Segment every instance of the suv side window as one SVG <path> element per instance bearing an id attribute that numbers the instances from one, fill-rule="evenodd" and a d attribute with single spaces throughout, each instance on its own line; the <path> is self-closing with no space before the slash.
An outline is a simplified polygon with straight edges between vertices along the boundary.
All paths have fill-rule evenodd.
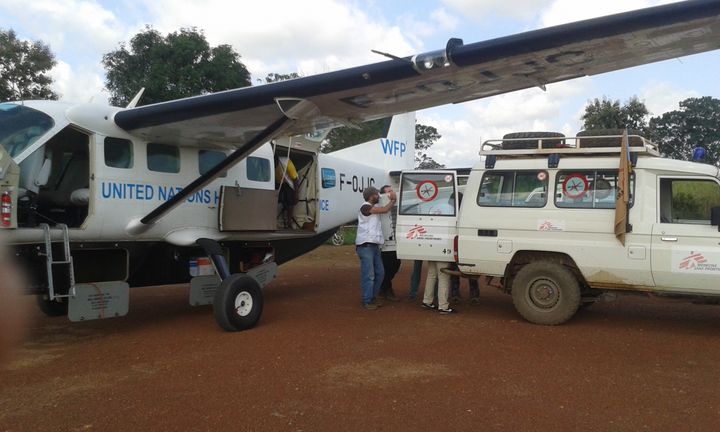
<path id="1" fill-rule="evenodd" d="M 594 208 L 615 209 L 618 174 L 618 170 L 574 170 L 572 171 L 559 171 L 556 176 L 555 187 L 555 205 L 559 208 Z M 630 176 L 630 189 L 629 206 L 632 206 L 634 199 L 634 175 Z"/>
<path id="2" fill-rule="evenodd" d="M 710 225 L 710 209 L 715 206 L 720 206 L 720 185 L 712 180 L 690 179 L 681 179 L 661 178 L 660 183 L 660 223 L 700 224 Z"/>
<path id="3" fill-rule="evenodd" d="M 538 208 L 543 207 L 547 204 L 548 181 L 548 172 L 543 170 L 535 171 L 490 171 L 484 173 L 477 199 L 477 204 L 481 206 L 496 207 L 531 207 Z"/>

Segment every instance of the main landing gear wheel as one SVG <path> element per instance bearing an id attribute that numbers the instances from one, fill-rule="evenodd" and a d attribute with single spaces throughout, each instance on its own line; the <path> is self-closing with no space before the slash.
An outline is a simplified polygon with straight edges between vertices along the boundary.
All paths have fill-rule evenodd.
<path id="1" fill-rule="evenodd" d="M 332 244 L 336 246 L 340 246 L 344 245 L 344 234 L 338 230 L 332 237 Z"/>
<path id="2" fill-rule="evenodd" d="M 261 287 L 252 277 L 242 274 L 234 274 L 222 281 L 216 292 L 213 307 L 216 321 L 225 331 L 239 331 L 249 329 L 255 326 L 261 316 L 263 308 L 263 297 Z"/>
<path id="3" fill-rule="evenodd" d="M 517 311 L 527 320 L 533 323 L 545 325 L 555 325 L 563 323 L 572 317 L 580 306 L 581 296 L 578 281 L 571 271 L 562 265 L 554 262 L 542 261 L 538 261 L 525 265 L 517 274 L 512 285 L 512 298 Z"/>
<path id="4" fill-rule="evenodd" d="M 62 316 L 66 316 L 68 313 L 68 303 L 49 300 L 49 296 L 41 294 L 36 296 L 37 303 L 41 311 L 46 315 L 51 317 Z"/>

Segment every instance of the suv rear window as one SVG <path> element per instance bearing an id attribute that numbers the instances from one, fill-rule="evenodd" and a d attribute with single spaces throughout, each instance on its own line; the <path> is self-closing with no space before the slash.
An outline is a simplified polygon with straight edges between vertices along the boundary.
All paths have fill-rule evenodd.
<path id="1" fill-rule="evenodd" d="M 403 175 L 402 180 L 399 214 L 405 215 L 455 216 L 455 182 L 454 175 L 445 173 L 412 173 Z"/>

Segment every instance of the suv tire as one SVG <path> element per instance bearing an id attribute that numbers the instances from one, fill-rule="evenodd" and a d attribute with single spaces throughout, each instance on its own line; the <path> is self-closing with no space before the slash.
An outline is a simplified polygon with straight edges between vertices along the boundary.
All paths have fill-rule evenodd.
<path id="1" fill-rule="evenodd" d="M 547 261 L 536 261 L 522 267 L 515 277 L 512 286 L 512 292 L 513 302 L 517 311 L 527 320 L 535 324 L 550 325 L 558 325 L 570 319 L 578 309 L 581 301 L 581 295 L 577 279 L 569 269 L 559 263 Z"/>

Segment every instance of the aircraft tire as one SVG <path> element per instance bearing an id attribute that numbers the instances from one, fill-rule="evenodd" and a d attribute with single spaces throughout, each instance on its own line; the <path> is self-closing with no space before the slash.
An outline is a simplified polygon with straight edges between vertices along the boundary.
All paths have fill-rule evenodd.
<path id="1" fill-rule="evenodd" d="M 232 332 L 246 330 L 255 326 L 261 316 L 263 308 L 263 294 L 260 286 L 251 276 L 236 273 L 222 281 L 216 292 L 213 306 L 215 319 L 220 327 L 227 331 Z"/>
<path id="2" fill-rule="evenodd" d="M 46 315 L 51 317 L 62 316 L 66 316 L 68 312 L 68 302 L 63 302 L 51 301 L 47 296 L 42 294 L 36 296 L 37 303 L 41 311 Z"/>
<path id="3" fill-rule="evenodd" d="M 344 234 L 338 230 L 332 237 L 332 241 L 333 245 L 337 246 L 341 246 L 344 245 Z"/>

